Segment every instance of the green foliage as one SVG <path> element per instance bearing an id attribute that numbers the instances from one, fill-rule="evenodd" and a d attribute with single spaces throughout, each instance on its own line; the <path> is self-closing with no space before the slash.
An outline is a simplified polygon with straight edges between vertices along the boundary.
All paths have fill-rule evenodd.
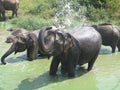
<path id="1" fill-rule="evenodd" d="M 88 16 L 86 17 L 93 21 L 103 20 L 108 21 L 118 19 L 120 19 L 120 9 L 119 11 L 120 7 L 119 8 L 120 4 L 120 0 L 78 0 L 78 4 L 79 3 L 83 6 L 87 7 L 87 11 L 85 15 Z"/>
<path id="2" fill-rule="evenodd" d="M 39 3 L 36 3 L 36 5 L 30 9 L 29 8 L 28 14 L 37 15 L 38 15 L 42 18 L 48 19 L 52 17 L 54 17 L 55 13 L 55 8 L 53 8 L 53 5 L 54 3 L 49 2 L 52 1 L 54 2 L 56 0 L 49 0 L 39 1 L 35 0 Z"/>
<path id="3" fill-rule="evenodd" d="M 54 20 L 56 15 L 59 14 L 58 19 L 54 24 L 63 22 L 61 23 L 64 25 L 69 23 L 69 19 L 71 21 L 71 25 L 74 26 L 75 26 L 77 22 L 77 24 L 82 23 L 84 23 L 84 18 L 89 22 L 108 22 L 108 23 L 113 22 L 119 25 L 120 23 L 120 21 L 118 21 L 120 18 L 120 0 L 20 0 L 20 3 L 18 11 L 18 18 L 14 18 L 11 20 L 9 21 L 15 24 L 20 27 L 22 27 L 28 29 L 37 29 L 45 25 L 53 24 L 53 20 L 51 23 L 51 19 Z M 70 3 L 70 10 L 65 9 L 65 6 L 65 5 L 69 3 Z M 65 10 L 63 11 L 64 8 Z"/>
<path id="4" fill-rule="evenodd" d="M 24 29 L 31 30 L 40 29 L 41 27 L 46 26 L 53 25 L 53 21 L 51 20 L 46 20 L 42 18 L 38 17 L 29 16 L 29 17 L 20 18 L 16 18 L 11 21 L 11 23 L 17 25 L 19 27 L 26 28 Z"/>

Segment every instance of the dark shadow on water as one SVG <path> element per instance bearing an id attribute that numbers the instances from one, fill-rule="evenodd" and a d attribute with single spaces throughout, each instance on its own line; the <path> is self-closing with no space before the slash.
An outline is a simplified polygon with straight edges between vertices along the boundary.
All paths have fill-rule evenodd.
<path id="1" fill-rule="evenodd" d="M 14 63 L 23 61 L 27 60 L 27 59 L 26 55 L 22 55 L 20 56 L 19 56 L 15 58 L 14 57 L 6 59 L 7 63 Z"/>
<path id="2" fill-rule="evenodd" d="M 27 78 L 22 81 L 21 82 L 18 86 L 19 87 L 13 90 L 35 90 L 41 88 L 50 84 L 55 83 L 61 82 L 68 79 L 74 79 L 72 78 L 68 78 L 67 76 L 63 76 L 59 73 L 58 72 L 57 76 L 51 77 L 53 76 L 49 76 L 49 72 L 48 71 L 44 73 L 38 77 L 37 77 L 34 79 Z M 81 68 L 80 69 L 76 71 L 76 77 L 73 78 L 79 77 L 87 73 L 86 70 L 87 69 Z"/>
<path id="3" fill-rule="evenodd" d="M 14 56 L 5 60 L 7 63 L 15 63 L 23 61 L 27 61 L 25 60 L 29 61 L 27 58 L 26 54 L 23 55 L 15 57 Z M 46 56 L 42 57 L 40 56 L 38 57 L 36 57 L 38 58 L 34 60 L 42 59 L 49 58 Z M 2 65 L 4 64 L 0 64 L 1 65 Z"/>

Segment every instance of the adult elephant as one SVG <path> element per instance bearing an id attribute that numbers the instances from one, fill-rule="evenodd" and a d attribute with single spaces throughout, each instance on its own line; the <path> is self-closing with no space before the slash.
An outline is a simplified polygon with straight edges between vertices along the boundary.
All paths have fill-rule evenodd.
<path id="1" fill-rule="evenodd" d="M 43 52 L 47 54 L 52 54 L 53 56 L 53 57 L 50 68 L 50 75 L 56 75 L 56 72 L 59 64 L 61 61 L 61 67 L 62 71 L 67 72 L 69 77 L 74 77 L 75 75 L 75 67 L 77 64 L 82 65 L 86 63 L 88 63 L 88 69 L 86 70 L 90 71 L 92 68 L 95 61 L 97 57 L 98 56 L 102 41 L 101 38 L 100 34 L 95 30 L 91 27 L 82 27 L 84 28 L 79 28 L 75 30 L 67 32 L 66 32 L 63 30 L 47 30 L 45 29 L 40 31 L 39 36 L 39 40 L 40 46 Z"/>
<path id="2" fill-rule="evenodd" d="M 117 45 L 120 38 L 120 34 L 118 30 L 115 25 L 104 23 L 102 24 L 96 25 L 92 25 L 92 27 L 93 27 L 101 34 L 102 38 L 102 44 L 106 46 L 111 46 L 112 50 L 112 53 L 114 53 Z M 120 51 L 120 47 L 118 47 L 119 49 Z"/>
<path id="3" fill-rule="evenodd" d="M 19 0 L 0 0 L 0 15 L 3 19 L 4 21 L 6 19 L 5 14 L 5 10 L 11 10 L 12 12 L 12 16 L 13 18 L 15 14 L 17 17 L 17 13 L 19 5 Z"/>
<path id="4" fill-rule="evenodd" d="M 27 54 L 28 60 L 31 60 L 29 61 L 36 59 L 37 55 L 39 54 L 43 56 L 48 56 L 48 59 L 50 55 L 48 55 L 41 53 L 41 51 L 39 47 L 38 46 L 38 36 L 41 29 L 37 30 L 31 32 L 21 33 L 13 37 L 13 39 L 12 44 L 10 48 L 1 58 L 1 62 L 4 64 L 6 64 L 5 59 L 5 58 L 14 52 L 15 52 L 15 54 L 18 52 L 22 52 L 26 50 L 27 50 Z M 53 27 L 49 26 L 45 29 L 50 29 Z"/>

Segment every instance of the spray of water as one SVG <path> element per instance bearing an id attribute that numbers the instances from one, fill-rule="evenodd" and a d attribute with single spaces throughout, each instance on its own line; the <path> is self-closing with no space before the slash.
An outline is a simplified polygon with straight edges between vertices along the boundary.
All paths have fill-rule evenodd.
<path id="1" fill-rule="evenodd" d="M 64 0 L 60 0 L 58 1 L 59 0 L 56 1 L 58 8 L 59 6 L 59 9 L 55 15 L 55 18 L 56 26 L 60 28 L 67 28 L 75 26 L 77 26 L 78 23 L 79 27 L 81 25 L 85 25 L 87 22 L 87 20 L 85 16 L 86 8 L 82 6 L 79 4 L 77 6 L 73 5 L 73 2 L 71 1 L 67 2 L 69 1 Z M 77 10 L 74 9 L 77 8 Z"/>

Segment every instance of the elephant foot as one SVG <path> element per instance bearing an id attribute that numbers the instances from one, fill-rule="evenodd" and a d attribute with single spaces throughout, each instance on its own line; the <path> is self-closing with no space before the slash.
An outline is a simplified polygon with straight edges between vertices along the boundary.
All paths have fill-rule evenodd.
<path id="1" fill-rule="evenodd" d="M 63 75 L 67 73 L 67 70 L 65 68 L 61 68 L 61 72 Z"/>
<path id="2" fill-rule="evenodd" d="M 68 73 L 68 77 L 71 78 L 75 77 L 75 73 Z"/>
<path id="3" fill-rule="evenodd" d="M 28 59 L 28 61 L 34 61 L 29 59 Z"/>
<path id="4" fill-rule="evenodd" d="M 56 73 L 50 72 L 49 71 L 49 75 L 52 76 L 56 76 Z"/>
<path id="5" fill-rule="evenodd" d="M 34 60 L 30 58 L 26 59 L 29 61 L 33 61 Z"/>

